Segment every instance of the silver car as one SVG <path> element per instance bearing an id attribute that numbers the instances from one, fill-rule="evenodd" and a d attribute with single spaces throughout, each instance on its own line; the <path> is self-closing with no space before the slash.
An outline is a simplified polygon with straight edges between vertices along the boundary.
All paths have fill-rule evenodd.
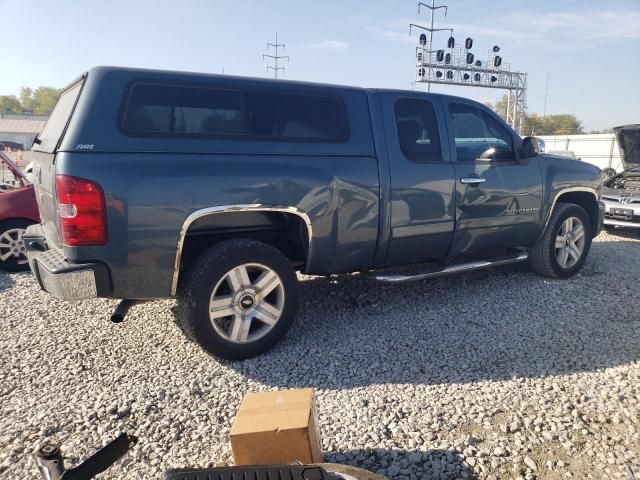
<path id="1" fill-rule="evenodd" d="M 602 199 L 605 205 L 605 215 L 604 222 L 605 226 L 640 228 L 640 124 L 615 127 L 614 131 L 619 145 L 623 167 L 623 171 L 604 181 Z"/>

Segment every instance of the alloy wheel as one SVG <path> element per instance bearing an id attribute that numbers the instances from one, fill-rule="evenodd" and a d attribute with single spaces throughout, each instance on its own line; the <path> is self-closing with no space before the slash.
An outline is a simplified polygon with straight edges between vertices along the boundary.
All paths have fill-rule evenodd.
<path id="1" fill-rule="evenodd" d="M 268 333 L 276 324 L 282 315 L 285 301 L 285 292 L 282 280 L 274 270 L 262 264 L 254 263 L 247 263 L 235 267 L 222 276 L 212 291 L 209 304 L 209 316 L 211 324 L 217 333 L 230 342 L 239 343 L 247 343 L 254 342 Z"/>
<path id="2" fill-rule="evenodd" d="M 26 252 L 26 245 L 23 239 L 24 229 L 15 228 L 6 230 L 0 237 L 0 261 L 6 261 L 12 257 L 16 258 L 17 264 L 22 265 L 28 263 Z"/>
<path id="3" fill-rule="evenodd" d="M 574 266 L 580 259 L 584 251 L 585 241 L 585 230 L 582 221 L 576 217 L 568 217 L 562 224 L 556 237 L 555 244 L 555 250 L 556 258 L 560 267 L 564 269 L 568 269 Z"/>

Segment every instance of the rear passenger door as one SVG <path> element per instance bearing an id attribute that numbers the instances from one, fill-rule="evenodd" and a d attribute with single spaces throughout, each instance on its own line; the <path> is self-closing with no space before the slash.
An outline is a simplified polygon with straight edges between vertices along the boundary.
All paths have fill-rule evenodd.
<path id="1" fill-rule="evenodd" d="M 423 94 L 406 92 L 399 93 L 383 92 L 380 96 L 382 107 L 389 165 L 390 201 L 390 235 L 386 261 L 387 265 L 414 263 L 442 257 L 446 255 L 453 235 L 455 214 L 454 195 L 455 191 L 454 168 L 450 160 L 448 143 L 440 106 L 437 100 Z"/>

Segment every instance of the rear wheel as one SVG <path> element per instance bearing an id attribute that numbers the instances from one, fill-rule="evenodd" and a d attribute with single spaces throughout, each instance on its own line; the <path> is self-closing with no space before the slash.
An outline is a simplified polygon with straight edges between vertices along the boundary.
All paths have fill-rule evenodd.
<path id="1" fill-rule="evenodd" d="M 35 222 L 21 219 L 13 219 L 0 223 L 0 269 L 10 272 L 24 271 L 29 270 L 29 266 L 26 254 L 26 244 L 24 243 L 23 236 L 26 228 Z"/>
<path id="2" fill-rule="evenodd" d="M 588 216 L 583 208 L 576 204 L 558 203 L 552 215 L 544 235 L 537 244 L 529 248 L 529 264 L 534 271 L 541 275 L 557 278 L 567 278 L 576 274 L 584 264 L 590 248 L 592 237 L 591 225 Z"/>
<path id="3" fill-rule="evenodd" d="M 214 356 L 234 360 L 253 357 L 273 347 L 286 333 L 294 321 L 298 304 L 298 288 L 296 275 L 289 261 L 281 252 L 266 244 L 251 240 L 238 239 L 223 242 L 208 249 L 194 262 L 183 283 L 179 300 L 182 327 L 186 334 Z"/>

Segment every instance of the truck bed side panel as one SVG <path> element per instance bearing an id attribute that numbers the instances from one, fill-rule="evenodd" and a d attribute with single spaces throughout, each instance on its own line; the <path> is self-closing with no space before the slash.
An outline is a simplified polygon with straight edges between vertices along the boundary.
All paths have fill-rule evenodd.
<path id="1" fill-rule="evenodd" d="M 258 204 L 296 207 L 310 217 L 313 229 L 313 250 L 308 272 L 317 274 L 352 271 L 372 267 L 378 230 L 378 184 L 376 158 L 367 156 L 328 156 L 196 154 L 59 153 L 56 163 L 57 173 L 68 173 L 99 182 L 105 192 L 108 211 L 109 243 L 103 247 L 76 248 L 64 247 L 65 256 L 73 261 L 99 261 L 108 265 L 111 271 L 114 297 L 154 298 L 170 296 L 179 233 L 188 215 L 197 210 L 213 206 Z"/>

